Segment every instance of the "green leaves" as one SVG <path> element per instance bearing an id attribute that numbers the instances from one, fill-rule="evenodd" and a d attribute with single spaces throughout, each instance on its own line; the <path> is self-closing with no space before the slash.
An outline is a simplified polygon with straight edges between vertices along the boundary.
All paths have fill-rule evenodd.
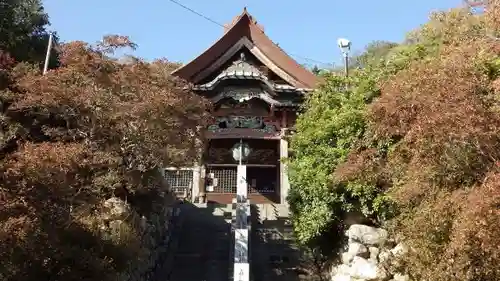
<path id="1" fill-rule="evenodd" d="M 369 111 L 368 104 L 372 103 L 381 93 L 380 87 L 394 75 L 408 68 L 412 63 L 436 54 L 437 50 L 437 43 L 422 40 L 415 44 L 397 44 L 389 42 L 377 41 L 367 46 L 366 51 L 353 59 L 353 65 L 357 67 L 348 78 L 330 73 L 323 73 L 325 81 L 314 93 L 307 97 L 304 107 L 305 111 L 298 119 L 296 124 L 297 132 L 291 140 L 291 147 L 294 157 L 290 159 L 289 172 L 292 187 L 289 201 L 294 211 L 294 221 L 299 241 L 306 244 L 327 232 L 332 225 L 341 222 L 345 212 L 354 210 L 362 212 L 365 216 L 382 220 L 391 217 L 395 212 L 395 207 L 390 197 L 384 194 L 384 190 L 379 186 L 381 179 L 380 171 L 375 170 L 377 163 L 371 163 L 360 154 L 360 164 L 342 167 L 349 157 L 354 156 L 365 149 L 374 148 L 381 156 L 386 155 L 394 144 L 390 138 L 383 140 L 373 135 L 373 131 L 367 131 L 370 126 L 367 114 Z M 359 174 L 353 178 L 338 178 L 342 173 L 359 168 L 363 175 Z M 347 170 L 336 174 L 332 173 L 338 169 Z"/>
<path id="2" fill-rule="evenodd" d="M 299 116 L 296 126 L 298 132 L 291 138 L 291 148 L 294 155 L 289 164 L 291 186 L 291 190 L 289 199 L 293 212 L 294 225 L 299 241 L 305 244 L 313 240 L 326 231 L 333 221 L 338 221 L 342 214 L 338 212 L 349 207 L 345 198 L 352 197 L 343 193 L 347 190 L 337 187 L 333 182 L 332 172 L 336 166 L 345 160 L 351 148 L 364 133 L 366 125 L 364 114 L 366 106 L 366 97 L 372 95 L 358 91 L 355 84 L 347 91 L 343 90 L 347 82 L 347 78 L 329 74 L 325 76 L 325 83 L 316 91 L 307 97 L 305 104 L 305 112 Z M 356 78 L 348 80 L 351 83 L 357 83 Z"/>
<path id="3" fill-rule="evenodd" d="M 380 42 L 368 46 L 365 53 L 355 58 L 358 67 L 349 79 L 349 89 L 345 90 L 346 78 L 332 75 L 325 75 L 325 82 L 316 92 L 308 97 L 304 113 L 298 118 L 297 131 L 290 143 L 295 155 L 290 162 L 290 179 L 292 184 L 289 202 L 292 207 L 294 226 L 300 242 L 315 247 L 314 243 L 339 228 L 346 213 L 350 211 L 360 212 L 372 220 L 383 222 L 412 250 L 399 261 L 414 280 L 496 280 L 500 278 L 498 248 L 500 244 L 498 227 L 494 228 L 500 217 L 498 210 L 500 199 L 498 159 L 500 159 L 500 43 L 487 37 L 485 20 L 491 29 L 498 27 L 500 1 L 492 0 L 489 4 L 486 16 L 471 16 L 464 8 L 433 14 L 429 22 L 410 34 L 403 44 L 396 45 Z"/>
<path id="4" fill-rule="evenodd" d="M 0 50 L 7 52 L 17 61 L 28 61 L 34 63 L 43 62 L 48 42 L 48 34 L 45 28 L 49 23 L 48 16 L 44 11 L 41 1 L 26 1 L 2 0 L 0 3 Z"/>

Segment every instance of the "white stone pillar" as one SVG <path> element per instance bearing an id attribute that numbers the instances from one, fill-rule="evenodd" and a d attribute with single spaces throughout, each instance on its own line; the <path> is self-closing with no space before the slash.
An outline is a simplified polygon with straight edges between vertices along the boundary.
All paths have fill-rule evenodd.
<path id="1" fill-rule="evenodd" d="M 196 196 L 200 199 L 199 203 L 205 203 L 206 197 L 206 188 L 205 184 L 206 176 L 206 169 L 205 165 L 201 165 L 200 168 L 199 172 L 200 172 L 199 176 L 198 185 L 199 186 L 198 193 Z"/>
<path id="2" fill-rule="evenodd" d="M 236 281 L 249 281 L 250 279 L 250 268 L 249 263 L 235 263 L 234 266 L 234 273 L 233 280 Z"/>
<path id="3" fill-rule="evenodd" d="M 286 198 L 288 195 L 290 186 L 288 176 L 287 170 L 287 166 L 284 162 L 283 160 L 287 158 L 288 158 L 288 142 L 285 138 L 284 134 L 282 134 L 282 136 L 280 140 L 280 148 L 279 146 L 280 153 L 280 202 L 281 204 L 285 204 L 287 203 Z"/>
<path id="4" fill-rule="evenodd" d="M 250 205 L 247 199 L 248 193 L 247 188 L 246 165 L 238 165 L 237 170 L 237 192 L 236 194 L 237 198 L 232 202 L 236 201 L 235 223 L 234 240 L 235 242 L 234 247 L 234 266 L 233 270 L 234 274 L 233 279 L 235 281 L 250 281 L 249 249 L 250 245 L 249 236 L 249 219 Z"/>
<path id="5" fill-rule="evenodd" d="M 197 165 L 193 167 L 193 177 L 191 193 L 191 202 L 195 202 L 196 198 L 198 198 L 198 197 L 200 193 L 200 189 L 203 188 L 201 181 L 201 171 L 202 167 L 198 165 Z"/>
<path id="6" fill-rule="evenodd" d="M 243 203 L 247 201 L 248 195 L 248 188 L 246 172 L 247 172 L 246 165 L 238 165 L 237 168 L 237 202 L 239 203 Z"/>

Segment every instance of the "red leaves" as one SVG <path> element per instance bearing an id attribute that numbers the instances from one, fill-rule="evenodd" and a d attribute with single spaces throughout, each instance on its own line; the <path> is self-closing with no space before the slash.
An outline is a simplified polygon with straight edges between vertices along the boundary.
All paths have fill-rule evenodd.
<path id="1" fill-rule="evenodd" d="M 385 138 L 397 136 L 404 138 L 399 146 L 407 146 L 411 154 L 406 156 L 415 168 L 409 167 L 409 171 L 428 173 L 427 167 L 434 171 L 430 180 L 448 184 L 453 186 L 473 182 L 482 176 L 491 164 L 492 159 L 500 158 L 499 142 L 500 115 L 492 110 L 485 102 L 483 93 L 491 86 L 487 76 L 478 70 L 477 65 L 483 61 L 484 55 L 480 47 L 464 46 L 460 48 L 444 49 L 441 56 L 430 61 L 415 62 L 409 69 L 398 74 L 385 84 L 381 98 L 371 106 L 370 114 L 372 129 L 375 135 Z"/>
<path id="2" fill-rule="evenodd" d="M 98 53 L 89 52 L 90 47 L 88 43 L 81 41 L 75 41 L 68 43 L 61 46 L 60 62 L 64 67 L 74 66 L 74 67 L 79 65 L 84 66 L 91 63 L 96 62 L 100 62 L 100 57 Z"/>
<path id="3" fill-rule="evenodd" d="M 124 64 L 114 60 L 105 58 L 101 52 L 82 42 L 73 42 L 63 46 L 62 61 L 64 66 L 43 76 L 32 72 L 18 80 L 18 86 L 24 94 L 13 103 L 10 109 L 21 109 L 28 112 L 52 116 L 60 125 L 53 129 L 43 129 L 46 133 L 53 132 L 59 136 L 58 140 L 71 138 L 78 139 L 90 137 L 89 142 L 105 144 L 106 150 L 127 154 L 141 160 L 142 166 L 161 165 L 168 162 L 174 164 L 192 163 L 197 156 L 195 140 L 200 137 L 197 127 L 203 126 L 209 116 L 205 110 L 206 102 L 198 96 L 184 89 L 185 84 L 170 74 L 176 66 L 164 60 L 146 63 L 136 59 Z M 131 45 L 127 38 L 122 36 L 106 37 L 101 45 L 113 49 L 118 46 Z M 61 126 L 65 127 L 68 136 L 61 135 Z M 184 155 L 178 154 L 179 149 L 185 151 Z M 45 126 L 53 127 L 52 123 Z M 124 151 L 124 147 L 131 150 Z"/>
<path id="4" fill-rule="evenodd" d="M 487 0 L 487 6 L 485 14 L 486 22 L 488 26 L 489 30 L 492 34 L 494 36 L 500 36 L 500 1 L 498 0 Z"/>
<path id="5" fill-rule="evenodd" d="M 105 53 L 110 53 L 118 47 L 135 47 L 125 36 L 112 36 L 104 39 L 100 46 L 91 46 L 80 41 L 62 45 L 61 61 L 62 66 L 42 76 L 38 68 L 20 64 L 10 70 L 9 77 L 15 82 L 2 116 L 2 127 L 12 129 L 9 145 L 1 142 L 0 184 L 0 260 L 10 261 L 7 280 L 31 280 L 35 278 L 64 280 L 81 279 L 80 267 L 90 279 L 115 280 L 121 266 L 129 266 L 130 259 L 127 254 L 137 256 L 135 250 L 125 246 L 112 250 L 101 237 L 79 223 L 76 216 L 94 209 L 118 189 L 131 201 L 136 194 L 160 187 L 158 167 L 192 164 L 199 156 L 201 134 L 199 130 L 210 118 L 205 109 L 206 101 L 185 88 L 185 84 L 170 74 L 177 66 L 164 60 L 151 63 L 133 59 L 126 63 L 106 57 Z M 78 261 L 70 268 L 65 261 L 75 260 L 78 252 Z M 7 101 L 6 95 L 1 95 L 2 101 Z M 149 207 L 152 202 L 140 202 Z"/>
<path id="6" fill-rule="evenodd" d="M 486 32 L 496 25 L 500 1 L 495 0 L 490 3 L 486 17 L 471 16 L 460 10 L 434 15 L 430 22 L 417 32 L 414 39 L 424 48 L 436 48 L 436 54 L 410 63 L 406 69 L 389 78 L 382 86 L 381 97 L 370 105 L 368 115 L 370 122 L 365 142 L 377 148 L 376 154 L 370 149 L 352 152 L 346 163 L 338 167 L 335 175 L 341 180 L 369 182 L 383 175 L 388 181 L 389 194 L 399 205 L 402 214 L 392 221 L 397 226 L 392 229 L 403 237 L 406 244 L 415 250 L 402 259 L 405 269 L 417 280 L 449 281 L 500 280 L 500 238 L 500 175 L 500 82 L 499 73 L 500 41 L 492 41 Z"/>
<path id="7" fill-rule="evenodd" d="M 494 92 L 497 97 L 499 97 L 500 95 L 500 77 L 498 78 L 494 81 L 493 81 L 491 85 Z M 496 98 L 499 99 L 500 101 L 500 98 Z"/>
<path id="8" fill-rule="evenodd" d="M 99 50 L 106 53 L 112 53 L 118 48 L 130 48 L 134 50 L 138 47 L 137 46 L 134 42 L 132 42 L 128 36 L 116 35 L 108 35 L 103 37 L 103 39 L 98 46 L 99 46 Z"/>
<path id="9" fill-rule="evenodd" d="M 454 263 L 449 265 L 445 269 L 445 274 L 450 277 L 455 275 L 458 280 L 497 280 L 500 276 L 500 270 L 497 265 L 500 264 L 500 238 L 498 228 L 500 221 L 500 173 L 497 171 L 489 174 L 482 185 L 476 187 L 470 192 L 465 200 L 454 202 L 458 205 L 463 206 L 462 212 L 455 219 L 450 243 L 443 256 L 444 259 L 454 258 Z"/>
<path id="10" fill-rule="evenodd" d="M 37 144 L 27 143 L 21 146 L 19 151 L 7 157 L 2 168 L 3 178 L 3 182 L 8 191 L 8 198 L 19 200 L 23 200 L 27 206 L 43 205 L 52 206 L 52 200 L 62 202 L 68 202 L 74 200 L 79 193 L 89 195 L 96 194 L 88 186 L 83 193 L 81 187 L 90 184 L 93 171 L 97 171 L 100 167 L 99 160 L 94 158 L 88 148 L 81 144 L 75 143 L 41 143 Z"/>
<path id="11" fill-rule="evenodd" d="M 47 174 L 55 172 L 63 174 L 70 172 L 77 164 L 85 151 L 84 145 L 78 144 L 46 143 L 35 144 L 27 143 L 20 148 L 20 150 L 9 157 L 6 162 L 7 169 L 6 173 L 7 177 L 11 175 L 16 176 L 24 173 L 29 174 L 31 172 L 41 172 L 41 174 Z"/>
<path id="12" fill-rule="evenodd" d="M 377 175 L 381 166 L 381 159 L 378 154 L 376 149 L 368 149 L 360 151 L 355 151 L 349 154 L 348 158 L 345 163 L 339 165 L 335 170 L 334 175 L 338 180 L 343 181 L 364 180 L 362 181 L 370 182 L 374 180 L 373 177 Z"/>
<path id="13" fill-rule="evenodd" d="M 9 69 L 14 65 L 15 61 L 10 55 L 10 54 L 0 50 L 0 71 L 3 71 Z"/>

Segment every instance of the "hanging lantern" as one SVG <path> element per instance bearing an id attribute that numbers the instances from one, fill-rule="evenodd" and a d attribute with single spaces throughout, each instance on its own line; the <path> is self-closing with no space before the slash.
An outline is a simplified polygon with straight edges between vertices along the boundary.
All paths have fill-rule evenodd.
<path id="1" fill-rule="evenodd" d="M 245 160 L 249 155 L 251 151 L 250 147 L 247 143 L 243 143 L 241 142 L 234 145 L 231 150 L 232 151 L 233 159 L 239 162 Z"/>

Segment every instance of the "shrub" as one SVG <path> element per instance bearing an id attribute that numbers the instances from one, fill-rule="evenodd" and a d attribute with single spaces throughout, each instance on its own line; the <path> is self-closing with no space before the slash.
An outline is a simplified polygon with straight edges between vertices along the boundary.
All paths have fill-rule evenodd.
<path id="1" fill-rule="evenodd" d="M 9 85 L 0 91 L 0 99 L 2 103 L 0 150 L 0 245 L 1 259 L 6 262 L 1 265 L 2 280 L 32 280 L 37 278 L 55 280 L 116 280 L 119 273 L 128 270 L 131 261 L 141 258 L 135 245 L 142 239 L 135 224 L 123 224 L 129 238 L 119 242 L 103 237 L 93 224 L 102 222 L 99 217 L 99 209 L 103 201 L 114 196 L 130 203 L 138 215 L 148 217 L 155 212 L 154 202 L 143 200 L 158 199 L 162 186 L 162 179 L 158 170 L 166 165 L 192 164 L 197 159 L 201 136 L 198 128 L 208 120 L 204 100 L 188 90 L 184 83 L 170 75 L 176 65 L 162 59 L 149 64 L 137 58 L 125 63 L 106 57 L 119 47 L 136 47 L 125 36 L 107 36 L 97 47 L 81 42 L 73 42 L 62 46 L 60 67 L 42 76 L 38 67 L 20 62 L 8 72 Z M 105 224 L 98 229 L 106 228 Z"/>

